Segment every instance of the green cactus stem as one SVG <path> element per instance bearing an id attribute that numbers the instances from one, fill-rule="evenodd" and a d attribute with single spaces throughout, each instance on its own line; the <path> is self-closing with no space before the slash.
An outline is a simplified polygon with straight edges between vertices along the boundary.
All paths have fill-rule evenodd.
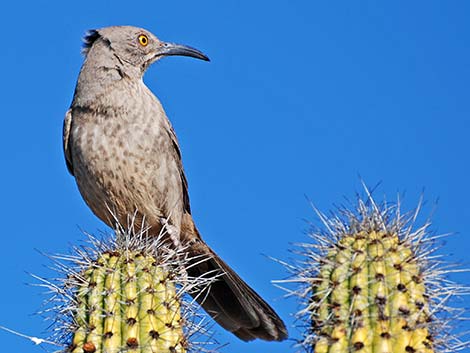
<path id="1" fill-rule="evenodd" d="M 341 238 L 335 247 L 330 250 L 327 256 L 328 265 L 323 265 L 321 275 L 314 281 L 312 289 L 313 297 L 311 306 L 312 314 L 312 325 L 318 333 L 318 338 L 313 351 L 320 353 L 357 351 L 385 353 L 398 352 L 416 352 L 429 353 L 433 352 L 433 335 L 428 324 L 432 319 L 429 308 L 429 300 L 424 296 L 425 288 L 418 260 L 408 244 L 401 242 L 397 234 L 380 231 L 360 231 Z"/>
<path id="2" fill-rule="evenodd" d="M 77 325 L 69 351 L 73 353 L 101 353 L 116 353 L 125 350 L 130 353 L 163 352 L 185 352 L 185 337 L 182 327 L 180 308 L 180 299 L 176 292 L 175 284 L 171 277 L 171 271 L 158 263 L 153 256 L 143 254 L 126 249 L 120 252 L 103 253 L 84 273 L 84 282 L 77 292 L 77 301 L 79 305 L 75 318 Z"/>

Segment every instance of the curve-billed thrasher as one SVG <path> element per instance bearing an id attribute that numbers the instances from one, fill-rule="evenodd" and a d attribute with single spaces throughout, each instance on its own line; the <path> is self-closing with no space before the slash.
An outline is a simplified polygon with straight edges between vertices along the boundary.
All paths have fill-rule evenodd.
<path id="1" fill-rule="evenodd" d="M 190 47 L 162 42 L 146 30 L 128 26 L 116 26 L 90 31 L 85 38 L 84 50 L 85 60 L 79 75 L 71 106 L 64 119 L 63 144 L 67 168 L 75 178 L 82 196 L 95 215 L 112 227 L 115 222 L 113 216 L 123 225 L 127 224 L 129 217 L 135 215 L 136 228 L 145 220 L 158 233 L 166 222 L 176 230 L 177 241 L 188 246 L 189 256 L 209 259 L 187 268 L 190 276 L 201 276 L 209 272 L 219 272 L 221 278 L 213 283 L 203 301 L 196 295 L 205 310 L 223 327 L 245 341 L 260 338 L 266 340 L 284 340 L 287 336 L 285 325 L 271 307 L 234 272 L 226 263 L 215 254 L 201 238 L 191 216 L 187 185 L 176 135 L 159 101 L 142 81 L 143 74 L 150 65 L 164 56 L 175 55 L 189 56 L 204 60 L 209 60 L 203 53 Z"/>

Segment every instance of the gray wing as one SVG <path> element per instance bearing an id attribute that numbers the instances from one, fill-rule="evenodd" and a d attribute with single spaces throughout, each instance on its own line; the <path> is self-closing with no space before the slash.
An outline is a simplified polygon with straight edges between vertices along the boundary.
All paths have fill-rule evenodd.
<path id="1" fill-rule="evenodd" d="M 173 144 L 174 150 L 176 157 L 178 161 L 181 180 L 182 184 L 183 194 L 183 203 L 184 211 L 191 215 L 190 204 L 188 189 L 188 183 L 185 174 L 182 162 L 181 152 L 179 146 L 176 135 L 171 125 L 170 124 L 168 131 Z"/>
<path id="2" fill-rule="evenodd" d="M 66 165 L 68 170 L 71 175 L 74 175 L 73 170 L 72 158 L 71 154 L 70 143 L 70 134 L 72 118 L 72 112 L 70 108 L 66 113 L 64 118 L 63 127 L 63 149 Z"/>

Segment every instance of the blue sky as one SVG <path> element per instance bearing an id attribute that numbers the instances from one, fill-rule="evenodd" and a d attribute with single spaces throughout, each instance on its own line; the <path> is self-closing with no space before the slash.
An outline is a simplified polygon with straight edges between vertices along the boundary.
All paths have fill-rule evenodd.
<path id="1" fill-rule="evenodd" d="M 92 232 L 107 229 L 85 206 L 71 176 L 67 174 L 62 155 L 61 136 L 62 118 L 70 103 L 82 58 L 80 54 L 81 38 L 87 29 L 126 23 L 147 28 L 164 40 L 197 46 L 211 58 L 211 63 L 175 57 L 163 60 L 149 70 L 144 80 L 162 101 L 179 137 L 189 184 L 194 217 L 206 241 L 277 309 L 288 325 L 294 323 L 290 315 L 296 308 L 295 302 L 282 299 L 282 292 L 271 285 L 269 280 L 284 278 L 285 270 L 262 255 L 288 259 L 290 243 L 304 241 L 305 219 L 316 220 L 305 195 L 324 211 L 361 191 L 359 175 L 370 185 L 382 182 L 375 195 L 393 200 L 398 193 L 405 194 L 404 209 L 414 207 L 424 189 L 428 214 L 439 199 L 433 230 L 457 233 L 447 239 L 443 251 L 449 260 L 469 266 L 470 234 L 470 162 L 470 99 L 469 1 L 396 1 L 392 2 L 310 1 L 166 1 L 83 1 L 78 2 L 58 1 L 40 2 L 30 1 L 2 2 L 0 8 L 2 47 L 0 58 L 2 134 L 0 142 L 3 254 L 0 258 L 0 272 L 3 279 L 0 294 L 0 324 L 37 336 L 48 326 L 37 316 L 31 316 L 41 305 L 40 292 L 23 284 L 33 281 L 24 271 L 50 276 L 46 259 L 34 249 L 50 253 L 64 252 L 84 238 L 79 228 Z M 218 341 L 231 343 L 223 352 L 293 352 L 292 342 L 244 344 L 216 327 Z M 0 332 L 3 351 L 42 351 L 22 339 Z M 469 273 L 451 277 L 469 285 Z M 470 307 L 468 297 L 460 305 Z"/>

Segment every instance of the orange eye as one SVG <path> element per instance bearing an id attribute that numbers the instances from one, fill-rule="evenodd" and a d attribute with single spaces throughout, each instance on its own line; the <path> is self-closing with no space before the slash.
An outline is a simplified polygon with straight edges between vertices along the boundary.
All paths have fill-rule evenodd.
<path id="1" fill-rule="evenodd" d="M 140 44 L 141 45 L 145 47 L 146 46 L 147 46 L 149 41 L 147 36 L 143 34 L 142 34 L 138 36 L 138 40 Z"/>

